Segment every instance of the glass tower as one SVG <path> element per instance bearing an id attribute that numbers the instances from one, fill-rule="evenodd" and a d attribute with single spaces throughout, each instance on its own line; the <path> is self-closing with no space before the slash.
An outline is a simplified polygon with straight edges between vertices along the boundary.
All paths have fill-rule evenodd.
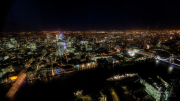
<path id="1" fill-rule="evenodd" d="M 63 39 L 63 34 L 62 33 L 58 33 L 60 34 L 56 36 L 57 40 L 57 46 L 58 56 L 62 56 L 63 55 L 65 50 L 66 50 L 66 44 L 64 40 Z"/>

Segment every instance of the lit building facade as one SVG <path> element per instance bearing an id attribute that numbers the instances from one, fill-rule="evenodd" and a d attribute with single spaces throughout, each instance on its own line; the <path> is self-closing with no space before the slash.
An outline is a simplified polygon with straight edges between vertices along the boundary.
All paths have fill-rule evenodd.
<path id="1" fill-rule="evenodd" d="M 63 35 L 64 34 L 60 33 L 56 35 L 56 40 L 63 40 Z"/>
<path id="2" fill-rule="evenodd" d="M 35 51 L 37 49 L 36 44 L 37 43 L 28 43 L 27 46 L 27 48 L 32 49 L 30 50 Z"/>
<path id="3" fill-rule="evenodd" d="M 160 92 L 160 89 L 162 89 L 156 86 L 154 87 L 155 86 L 151 86 L 154 84 L 150 84 L 143 79 L 141 77 L 140 82 L 140 83 L 144 85 L 145 87 L 145 91 L 157 101 L 165 101 L 166 98 L 167 100 L 168 94 L 167 93 L 163 94 Z M 155 85 L 157 84 L 155 83 L 154 83 Z M 156 87 L 156 88 L 155 89 L 155 87 Z"/>
<path id="4" fill-rule="evenodd" d="M 57 46 L 58 56 L 62 56 L 63 55 L 65 50 L 66 50 L 66 43 L 64 39 L 63 41 L 63 34 L 61 33 L 58 34 L 60 35 L 56 35 L 57 42 Z"/>
<path id="5" fill-rule="evenodd" d="M 66 50 L 66 43 L 62 41 L 58 41 L 57 44 L 57 46 L 58 56 L 62 56 L 63 55 L 65 50 Z"/>

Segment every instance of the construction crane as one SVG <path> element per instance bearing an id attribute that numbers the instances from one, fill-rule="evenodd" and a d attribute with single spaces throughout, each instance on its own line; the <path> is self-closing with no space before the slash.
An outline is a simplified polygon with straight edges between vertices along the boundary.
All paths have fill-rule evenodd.
<path id="1" fill-rule="evenodd" d="M 60 34 L 60 29 L 58 27 L 59 32 Z"/>

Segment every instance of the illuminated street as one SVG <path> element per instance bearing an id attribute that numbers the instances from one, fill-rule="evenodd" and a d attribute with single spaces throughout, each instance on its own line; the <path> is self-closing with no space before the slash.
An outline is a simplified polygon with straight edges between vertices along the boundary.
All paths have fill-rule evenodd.
<path id="1" fill-rule="evenodd" d="M 23 74 L 19 76 L 17 80 L 10 89 L 7 93 L 5 97 L 9 99 L 13 99 L 13 98 L 21 86 L 24 81 L 26 77 L 26 75 L 24 72 Z"/>

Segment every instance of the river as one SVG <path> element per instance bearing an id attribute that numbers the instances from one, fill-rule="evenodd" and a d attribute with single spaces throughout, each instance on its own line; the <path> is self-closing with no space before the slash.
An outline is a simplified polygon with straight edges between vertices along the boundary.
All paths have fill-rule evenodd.
<path id="1" fill-rule="evenodd" d="M 106 84 L 106 79 L 115 75 L 119 74 L 132 72 L 133 73 L 137 73 L 141 76 L 155 76 L 159 75 L 160 76 L 164 79 L 169 79 L 180 78 L 180 67 L 173 67 L 171 66 L 167 63 L 160 61 L 155 61 L 151 62 L 147 61 L 145 62 L 141 62 L 131 66 L 107 65 L 99 65 L 93 68 L 86 69 L 77 71 L 75 74 L 73 74 L 66 76 L 60 76 L 60 75 L 53 77 L 45 78 L 47 79 L 38 80 L 30 82 L 26 82 L 26 85 L 18 96 L 17 101 L 30 101 L 39 100 L 43 101 L 52 100 L 57 101 L 55 100 L 64 101 L 73 101 L 75 98 L 73 94 L 75 91 L 79 90 L 83 90 L 85 94 L 90 94 L 94 92 L 99 92 Z"/>

